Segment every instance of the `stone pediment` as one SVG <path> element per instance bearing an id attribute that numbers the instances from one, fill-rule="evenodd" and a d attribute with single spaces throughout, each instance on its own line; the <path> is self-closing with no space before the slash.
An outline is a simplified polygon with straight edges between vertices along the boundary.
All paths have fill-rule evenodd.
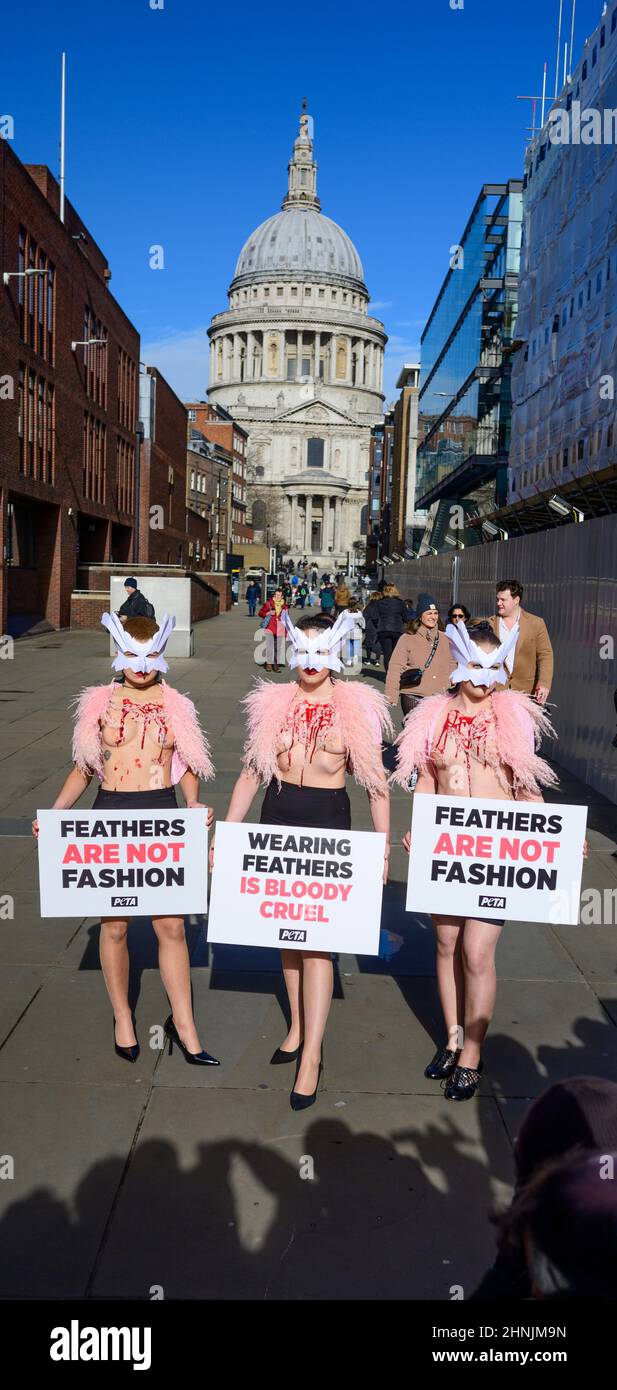
<path id="1" fill-rule="evenodd" d="M 296 423 L 317 424 L 350 424 L 354 425 L 358 422 L 353 416 L 327 401 L 320 399 L 300 403 L 290 408 L 282 410 L 275 415 L 276 421 L 292 420 Z"/>

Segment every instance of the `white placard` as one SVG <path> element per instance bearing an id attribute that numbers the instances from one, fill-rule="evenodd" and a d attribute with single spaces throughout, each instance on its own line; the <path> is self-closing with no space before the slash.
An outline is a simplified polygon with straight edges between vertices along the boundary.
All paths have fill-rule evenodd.
<path id="1" fill-rule="evenodd" d="M 414 795 L 406 910 L 423 913 L 450 913 L 458 917 L 497 918 L 549 923 L 556 902 L 569 904 L 565 916 L 561 910 L 560 922 L 577 924 L 587 811 L 585 806 L 475 798 L 456 798 L 420 793 Z"/>
<path id="2" fill-rule="evenodd" d="M 312 828 L 223 822 L 217 825 L 207 936 L 210 942 L 378 955 L 379 945 L 385 842 L 384 833 L 339 831 Z"/>
<path id="3" fill-rule="evenodd" d="M 38 810 L 41 917 L 99 916 L 119 917 L 205 914 L 207 905 L 207 808 L 146 808 L 116 810 Z"/>

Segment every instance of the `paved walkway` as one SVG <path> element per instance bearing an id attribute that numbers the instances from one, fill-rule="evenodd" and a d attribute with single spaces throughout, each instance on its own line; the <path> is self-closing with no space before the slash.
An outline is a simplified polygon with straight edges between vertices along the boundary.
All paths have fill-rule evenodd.
<path id="1" fill-rule="evenodd" d="M 341 955 L 325 1050 L 325 1088 L 307 1115 L 295 1115 L 289 1108 L 286 1068 L 270 1069 L 269 1056 L 285 1032 L 276 953 L 207 946 L 201 920 L 189 922 L 195 1001 L 205 1043 L 225 1064 L 204 1073 L 148 1047 L 149 1029 L 163 1022 L 167 1009 L 157 970 L 152 925 L 133 921 L 130 934 L 141 1058 L 131 1069 L 113 1054 L 111 1017 L 98 966 L 96 922 L 39 919 L 35 847 L 27 831 L 36 806 L 50 805 L 68 765 L 69 703 L 80 685 L 105 679 L 110 666 L 103 634 L 62 633 L 21 641 L 0 668 L 0 895 L 0 1152 L 14 1159 L 14 1178 L 0 1183 L 0 1295 L 18 1297 L 150 1297 L 160 1288 L 166 1298 L 339 1299 L 448 1298 L 452 1284 L 469 1293 L 493 1254 L 488 1209 L 507 1194 L 512 1177 L 512 1140 L 529 1101 L 552 1080 L 576 1073 L 617 1076 L 617 993 L 615 925 L 559 928 L 511 923 L 499 943 L 499 1005 L 485 1052 L 486 1072 L 479 1099 L 469 1105 L 449 1105 L 422 1073 L 439 1031 L 432 934 L 427 920 L 404 914 L 405 855 L 395 848 L 383 922 L 405 938 L 392 963 Z M 240 610 L 198 626 L 194 661 L 174 663 L 172 679 L 195 698 L 213 742 L 217 772 L 212 804 L 223 815 L 237 770 L 244 733 L 238 701 L 252 679 L 252 624 Z M 584 883 L 616 893 L 615 808 L 591 793 L 591 852 Z M 394 794 L 395 840 L 409 824 L 409 798 Z M 354 825 L 370 827 L 366 798 L 353 790 Z M 585 788 L 565 775 L 562 799 L 585 800 Z"/>

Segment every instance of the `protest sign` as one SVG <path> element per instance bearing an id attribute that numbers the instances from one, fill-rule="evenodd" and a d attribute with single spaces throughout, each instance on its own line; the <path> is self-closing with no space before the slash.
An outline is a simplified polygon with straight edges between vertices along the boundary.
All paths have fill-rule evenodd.
<path id="1" fill-rule="evenodd" d="M 377 955 L 379 943 L 385 837 L 382 833 L 340 831 L 222 822 L 217 826 L 208 927 L 208 941 Z"/>
<path id="2" fill-rule="evenodd" d="M 38 810 L 41 917 L 93 916 L 118 917 L 173 915 L 207 912 L 207 837 L 206 808 L 153 810 L 146 808 L 111 811 Z"/>
<path id="3" fill-rule="evenodd" d="M 556 894 L 569 896 L 570 912 L 564 921 L 577 923 L 587 810 L 583 806 L 475 798 L 450 798 L 438 795 L 420 794 L 414 795 L 406 908 L 410 911 L 478 918 L 505 918 L 543 923 L 551 920 L 551 908 Z"/>

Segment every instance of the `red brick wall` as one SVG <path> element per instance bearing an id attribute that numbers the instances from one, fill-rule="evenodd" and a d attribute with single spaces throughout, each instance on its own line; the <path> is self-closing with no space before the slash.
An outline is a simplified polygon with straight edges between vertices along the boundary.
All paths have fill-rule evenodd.
<path id="1" fill-rule="evenodd" d="M 231 582 L 228 576 L 219 572 L 201 573 L 201 578 L 218 592 L 220 601 L 220 612 L 226 611 L 232 606 L 231 589 Z"/>
<path id="2" fill-rule="evenodd" d="M 100 629 L 102 614 L 109 610 L 109 595 L 102 597 L 75 592 L 71 595 L 70 614 L 70 628 L 85 629 Z"/>
<path id="3" fill-rule="evenodd" d="M 52 364 L 19 339 L 18 280 L 11 279 L 7 288 L 0 287 L 0 360 L 3 372 L 14 379 L 14 399 L 0 401 L 0 457 L 2 464 L 4 509 L 8 497 L 28 507 L 38 503 L 57 510 L 54 524 L 50 512 L 40 513 L 46 524 L 40 530 L 37 516 L 35 566 L 39 582 L 40 614 L 56 627 L 69 625 L 71 592 L 75 585 L 76 554 L 74 529 L 78 515 L 132 527 L 132 516 L 119 512 L 116 465 L 116 443 L 118 436 L 133 442 L 133 437 L 118 423 L 118 351 L 121 346 L 137 365 L 139 360 L 139 335 L 109 291 L 105 273 L 108 263 L 68 202 L 65 226 L 56 215 L 57 187 L 45 166 L 32 166 L 32 174 L 23 166 L 6 140 L 0 140 L 0 204 L 4 210 L 0 225 L 0 265 L 9 272 L 18 270 L 18 230 L 23 224 L 55 266 L 55 357 Z M 26 476 L 20 471 L 18 429 L 18 385 L 20 361 L 45 378 L 55 388 L 55 466 L 52 484 Z M 85 393 L 82 350 L 71 351 L 71 341 L 84 338 L 84 311 L 88 306 L 107 331 L 107 407 L 97 406 Z M 106 501 L 97 503 L 83 495 L 83 425 L 85 409 L 106 424 Z M 1 583 L 0 612 L 2 631 L 7 631 L 7 581 Z M 83 229 L 88 242 L 71 239 Z"/>

